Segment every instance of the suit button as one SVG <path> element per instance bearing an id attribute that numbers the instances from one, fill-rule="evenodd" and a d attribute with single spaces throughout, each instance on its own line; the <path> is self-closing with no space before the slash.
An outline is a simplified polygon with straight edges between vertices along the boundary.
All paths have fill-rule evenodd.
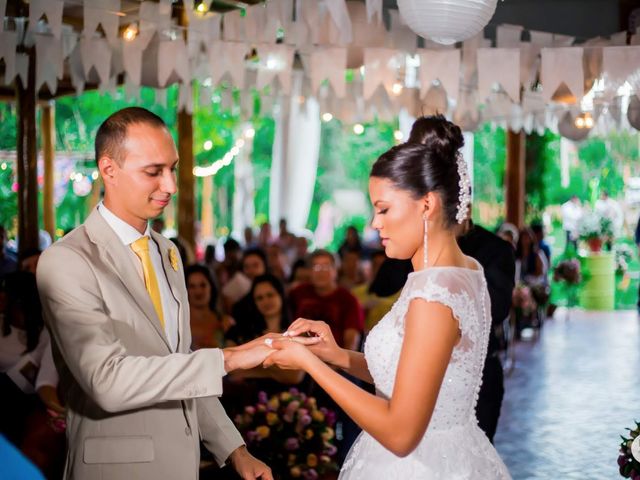
<path id="1" fill-rule="evenodd" d="M 189 436 L 191 435 L 191 431 L 190 427 L 185 427 L 185 433 L 188 437 Z"/>

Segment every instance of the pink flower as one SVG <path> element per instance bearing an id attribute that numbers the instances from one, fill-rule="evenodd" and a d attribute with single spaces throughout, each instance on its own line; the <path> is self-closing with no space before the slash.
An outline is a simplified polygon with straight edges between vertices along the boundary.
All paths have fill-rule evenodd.
<path id="1" fill-rule="evenodd" d="M 261 390 L 258 394 L 258 399 L 259 403 L 264 404 L 265 404 L 268 402 L 268 398 L 266 392 L 262 391 Z"/>
<path id="2" fill-rule="evenodd" d="M 246 406 L 245 408 L 245 412 L 250 415 L 251 415 L 255 414 L 256 410 L 255 407 L 251 406 Z"/>
<path id="3" fill-rule="evenodd" d="M 285 449 L 289 451 L 297 450 L 299 447 L 299 443 L 298 439 L 294 437 L 291 437 L 286 440 L 285 445 Z"/>
<path id="4" fill-rule="evenodd" d="M 318 474 L 315 469 L 312 468 L 303 472 L 303 478 L 306 480 L 317 480 L 318 478 Z"/>
<path id="5" fill-rule="evenodd" d="M 308 425 L 312 422 L 312 418 L 307 414 L 306 414 L 298 418 L 298 425 L 302 427 L 304 427 Z"/>

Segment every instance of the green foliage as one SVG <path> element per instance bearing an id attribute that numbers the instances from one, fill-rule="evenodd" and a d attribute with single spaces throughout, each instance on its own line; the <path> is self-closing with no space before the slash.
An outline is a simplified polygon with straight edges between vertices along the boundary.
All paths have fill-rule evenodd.
<path id="1" fill-rule="evenodd" d="M 473 191 L 474 189 L 472 218 L 478 223 L 490 228 L 499 224 L 505 216 L 504 205 L 504 183 L 506 163 L 506 134 L 503 128 L 494 128 L 489 124 L 485 124 L 474 134 Z"/>
<path id="2" fill-rule="evenodd" d="M 14 103 L 10 103 L 0 102 L 0 150 L 15 150 L 16 146 L 17 131 L 16 114 L 16 108 Z"/>
<path id="3" fill-rule="evenodd" d="M 332 199 L 335 190 L 342 189 L 355 190 L 363 192 L 368 196 L 368 182 L 370 169 L 377 158 L 394 144 L 394 132 L 398 125 L 394 123 L 376 120 L 364 125 L 365 129 L 362 135 L 355 135 L 350 126 L 344 125 L 338 120 L 333 120 L 322 124 L 320 150 L 317 174 L 312 205 L 308 221 L 307 228 L 313 230 L 317 227 L 319 208 L 323 203 Z M 336 243 L 342 239 L 338 233 L 356 219 L 350 217 L 337 226 L 335 236 L 330 248 L 335 248 Z M 362 225 L 361 232 L 370 214 L 370 210 L 358 218 L 357 223 Z"/>

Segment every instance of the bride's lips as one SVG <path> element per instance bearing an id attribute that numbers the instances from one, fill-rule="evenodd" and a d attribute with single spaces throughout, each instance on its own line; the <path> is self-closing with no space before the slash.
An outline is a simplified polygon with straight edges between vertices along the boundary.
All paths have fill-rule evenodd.
<path id="1" fill-rule="evenodd" d="M 385 246 L 388 244 L 389 240 L 389 238 L 383 238 L 381 241 L 382 245 Z"/>

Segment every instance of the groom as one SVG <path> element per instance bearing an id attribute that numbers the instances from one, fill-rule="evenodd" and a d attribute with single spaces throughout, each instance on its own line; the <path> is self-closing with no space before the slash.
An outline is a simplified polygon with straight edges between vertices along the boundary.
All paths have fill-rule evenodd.
<path id="1" fill-rule="evenodd" d="M 269 347 L 190 350 L 189 311 L 182 264 L 173 244 L 149 228 L 147 220 L 159 216 L 176 190 L 175 171 L 178 160 L 174 142 L 163 120 L 145 109 L 133 107 L 114 112 L 100 127 L 95 140 L 96 158 L 105 189 L 104 199 L 82 225 L 46 251 L 40 260 L 37 277 L 46 322 L 54 340 L 54 356 L 68 407 L 67 430 L 69 449 L 65 471 L 65 479 L 198 479 L 200 458 L 199 443 L 201 439 L 220 465 L 230 461 L 243 479 L 273 479 L 267 466 L 249 454 L 240 435 L 223 410 L 217 397 L 222 394 L 222 377 L 232 369 L 256 367 L 265 359 Z"/>

